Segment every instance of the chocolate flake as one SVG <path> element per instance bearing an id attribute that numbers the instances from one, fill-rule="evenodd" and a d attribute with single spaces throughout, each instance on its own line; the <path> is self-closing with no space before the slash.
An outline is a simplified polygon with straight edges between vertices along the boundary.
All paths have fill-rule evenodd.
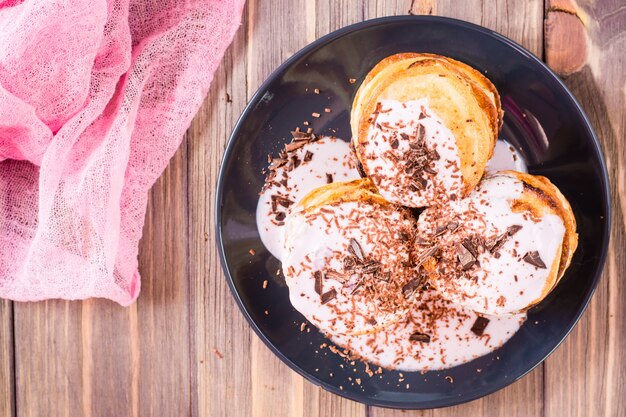
<path id="1" fill-rule="evenodd" d="M 420 253 L 417 259 L 416 267 L 421 265 L 432 256 L 439 250 L 439 246 L 438 245 L 434 245 L 431 247 L 426 249 Z"/>
<path id="2" fill-rule="evenodd" d="M 476 259 L 472 253 L 468 249 L 465 245 L 458 243 L 456 245 L 456 249 L 458 260 L 463 270 L 468 270 L 476 263 Z"/>
<path id="3" fill-rule="evenodd" d="M 337 293 L 335 289 L 332 289 L 322 294 L 321 297 L 321 302 L 323 305 L 327 303 L 336 297 Z"/>
<path id="4" fill-rule="evenodd" d="M 350 244 L 348 248 L 348 250 L 362 262 L 364 261 L 364 255 L 362 249 L 360 245 L 355 239 L 351 238 L 350 240 Z"/>
<path id="5" fill-rule="evenodd" d="M 402 292 L 404 296 L 408 298 L 410 296 L 420 287 L 424 277 L 423 276 L 421 277 L 415 278 L 406 283 L 402 288 Z"/>
<path id="6" fill-rule="evenodd" d="M 416 137 L 418 141 L 419 142 L 423 142 L 425 138 L 425 129 L 424 125 L 420 123 L 421 124 L 418 124 L 416 131 Z"/>
<path id="7" fill-rule="evenodd" d="M 542 269 L 546 269 L 546 265 L 545 264 L 540 257 L 538 251 L 531 251 L 526 253 L 522 259 L 526 262 L 538 268 Z"/>
<path id="8" fill-rule="evenodd" d="M 291 134 L 292 136 L 294 141 L 301 141 L 310 139 L 310 134 L 308 134 L 297 129 L 298 130 L 292 131 L 291 130 Z"/>
<path id="9" fill-rule="evenodd" d="M 446 226 L 449 231 L 453 232 L 457 230 L 459 226 L 460 226 L 458 222 L 450 221 Z"/>
<path id="10" fill-rule="evenodd" d="M 507 228 L 507 234 L 510 236 L 512 236 L 522 229 L 522 226 L 520 225 L 513 225 Z"/>
<path id="11" fill-rule="evenodd" d="M 490 320 L 484 317 L 480 316 L 478 316 L 475 321 L 471 328 L 471 331 L 478 336 L 482 336 L 483 334 L 485 329 L 490 321 Z"/>
<path id="12" fill-rule="evenodd" d="M 283 212 L 278 212 L 275 217 L 276 220 L 278 221 L 282 221 L 286 218 L 286 214 Z"/>
<path id="13" fill-rule="evenodd" d="M 314 289 L 317 294 L 322 295 L 322 274 L 320 270 L 314 272 Z"/>
<path id="14" fill-rule="evenodd" d="M 327 184 L 333 183 L 333 178 L 332 174 L 326 173 L 326 176 Z"/>
<path id="15" fill-rule="evenodd" d="M 296 150 L 304 146 L 306 142 L 304 141 L 297 141 L 285 145 L 285 148 L 286 152 L 291 152 Z"/>
<path id="16" fill-rule="evenodd" d="M 307 150 L 303 158 L 303 161 L 306 162 L 307 162 L 311 161 L 314 154 L 311 151 Z"/>
<path id="17" fill-rule="evenodd" d="M 333 279 L 342 283 L 346 282 L 348 278 L 346 275 L 333 270 L 330 270 L 325 273 L 325 278 Z"/>
<path id="18" fill-rule="evenodd" d="M 416 332 L 410 335 L 409 340 L 415 342 L 430 343 L 430 335 L 416 331 Z"/>
<path id="19" fill-rule="evenodd" d="M 447 225 L 443 225 L 441 226 L 437 226 L 435 230 L 435 235 L 433 236 L 437 237 L 443 234 L 447 229 L 448 231 Z"/>
<path id="20" fill-rule="evenodd" d="M 397 149 L 399 145 L 399 142 L 397 138 L 395 138 L 391 141 L 390 145 L 392 149 Z"/>

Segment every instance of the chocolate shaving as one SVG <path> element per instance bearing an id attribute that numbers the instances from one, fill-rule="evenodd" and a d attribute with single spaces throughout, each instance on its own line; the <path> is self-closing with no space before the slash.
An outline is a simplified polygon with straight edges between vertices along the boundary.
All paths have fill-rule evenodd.
<path id="1" fill-rule="evenodd" d="M 294 202 L 286 197 L 279 195 L 272 195 L 271 198 L 273 204 L 275 202 L 286 208 L 290 207 L 293 203 Z"/>
<path id="2" fill-rule="evenodd" d="M 435 230 L 435 234 L 434 237 L 437 237 L 443 234 L 447 229 L 448 231 L 447 225 L 442 225 L 444 226 L 437 226 Z"/>
<path id="3" fill-rule="evenodd" d="M 471 268 L 476 262 L 476 258 L 474 256 L 463 244 L 457 243 L 456 246 L 457 257 L 460 264 L 463 270 L 467 270 Z"/>
<path id="4" fill-rule="evenodd" d="M 409 241 L 410 237 L 411 236 L 407 233 L 403 231 L 400 231 L 398 235 L 398 238 L 399 240 L 404 242 Z"/>
<path id="5" fill-rule="evenodd" d="M 522 226 L 520 225 L 512 225 L 507 228 L 507 234 L 510 236 L 512 236 L 522 229 Z"/>
<path id="6" fill-rule="evenodd" d="M 359 280 L 351 292 L 351 295 L 353 295 L 361 286 L 365 278 L 365 275 L 363 275 Z"/>
<path id="7" fill-rule="evenodd" d="M 285 145 L 285 151 L 289 153 L 290 152 L 292 152 L 304 146 L 306 142 L 302 141 L 297 141 Z"/>
<path id="8" fill-rule="evenodd" d="M 462 244 L 474 257 L 475 258 L 477 258 L 478 254 L 477 248 L 474 243 L 470 238 L 465 238 L 467 239 L 463 239 Z"/>
<path id="9" fill-rule="evenodd" d="M 286 214 L 283 212 L 278 212 L 275 217 L 276 220 L 278 221 L 282 221 L 286 218 Z"/>
<path id="10" fill-rule="evenodd" d="M 410 296 L 421 286 L 423 279 L 424 281 L 424 276 L 420 276 L 422 277 L 415 278 L 406 283 L 402 288 L 402 292 L 404 296 L 408 298 Z"/>
<path id="11" fill-rule="evenodd" d="M 369 274 L 377 272 L 380 268 L 380 263 L 376 261 L 371 261 L 359 267 L 359 271 L 363 274 Z"/>
<path id="12" fill-rule="evenodd" d="M 335 289 L 332 289 L 322 294 L 321 297 L 321 302 L 323 305 L 327 303 L 336 297 L 337 293 Z"/>
<path id="13" fill-rule="evenodd" d="M 429 166 L 431 165 L 426 165 L 423 167 L 423 171 L 428 173 L 432 175 L 436 175 L 437 173 L 438 172 Z"/>
<path id="14" fill-rule="evenodd" d="M 399 142 L 397 138 L 395 138 L 391 141 L 390 145 L 392 149 L 397 149 L 399 145 Z"/>
<path id="15" fill-rule="evenodd" d="M 416 131 L 416 137 L 418 142 L 423 142 L 425 138 L 425 127 L 421 124 L 422 123 L 418 124 Z"/>
<path id="16" fill-rule="evenodd" d="M 307 162 L 311 161 L 314 154 L 311 152 L 307 150 L 303 158 L 304 163 L 305 162 Z"/>
<path id="17" fill-rule="evenodd" d="M 297 129 L 298 130 L 292 131 L 291 130 L 291 134 L 295 142 L 296 141 L 305 141 L 309 139 L 310 139 L 310 134 L 308 134 Z"/>
<path id="18" fill-rule="evenodd" d="M 326 173 L 326 176 L 327 184 L 329 184 L 333 182 L 333 178 L 332 174 Z"/>
<path id="19" fill-rule="evenodd" d="M 542 269 L 546 269 L 546 265 L 545 264 L 540 257 L 538 251 L 531 251 L 526 253 L 522 259 L 526 262 L 538 268 Z"/>
<path id="20" fill-rule="evenodd" d="M 409 340 L 415 342 L 430 343 L 430 336 L 427 334 L 419 332 L 417 332 L 417 331 L 410 335 Z"/>
<path id="21" fill-rule="evenodd" d="M 424 112 L 420 112 L 419 117 L 418 115 L 418 120 L 422 120 L 422 119 L 426 118 L 426 116 Z"/>
<path id="22" fill-rule="evenodd" d="M 325 278 L 332 279 L 333 279 L 342 283 L 346 282 L 348 278 L 346 275 L 333 270 L 330 270 L 325 273 Z"/>
<path id="23" fill-rule="evenodd" d="M 314 272 L 314 289 L 317 294 L 322 295 L 322 274 L 320 270 Z"/>
<path id="24" fill-rule="evenodd" d="M 458 222 L 450 221 L 446 226 L 449 231 L 453 232 L 457 230 L 459 226 L 460 226 Z"/>
<path id="25" fill-rule="evenodd" d="M 271 163 L 269 167 L 270 170 L 274 170 L 286 164 L 289 161 L 285 158 L 274 158 Z"/>
<path id="26" fill-rule="evenodd" d="M 432 256 L 439 250 L 439 246 L 437 245 L 433 245 L 433 246 L 421 252 L 418 257 L 417 260 L 416 266 L 420 266 L 421 265 Z"/>
<path id="27" fill-rule="evenodd" d="M 354 257 L 350 256 L 349 256 L 345 258 L 344 258 L 343 262 L 344 268 L 344 270 L 349 271 L 353 270 L 356 265 L 356 260 Z"/>
<path id="28" fill-rule="evenodd" d="M 408 136 L 406 133 L 400 133 L 400 137 L 401 136 L 403 140 L 407 140 L 408 142 L 409 138 L 409 134 Z"/>
<path id="29" fill-rule="evenodd" d="M 475 321 L 471 328 L 471 331 L 478 336 L 482 336 L 483 334 L 485 329 L 490 321 L 490 320 L 484 317 L 480 316 L 478 316 Z"/>
<path id="30" fill-rule="evenodd" d="M 362 262 L 364 261 L 364 255 L 362 249 L 360 245 L 355 239 L 351 238 L 350 240 L 350 244 L 348 248 L 348 250 Z"/>
<path id="31" fill-rule="evenodd" d="M 377 323 L 376 319 L 372 318 L 368 319 L 366 323 L 370 325 L 376 325 Z"/>

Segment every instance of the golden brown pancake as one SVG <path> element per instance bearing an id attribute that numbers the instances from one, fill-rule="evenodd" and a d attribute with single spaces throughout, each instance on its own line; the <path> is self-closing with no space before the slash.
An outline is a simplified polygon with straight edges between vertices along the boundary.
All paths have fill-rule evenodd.
<path id="1" fill-rule="evenodd" d="M 415 219 L 407 209 L 395 206 L 379 196 L 370 180 L 363 179 L 348 182 L 328 184 L 313 191 L 300 201 L 285 221 L 285 249 L 283 257 L 283 270 L 290 293 L 292 304 L 322 331 L 332 334 L 358 335 L 377 331 L 403 318 L 414 303 L 413 294 L 405 297 L 402 288 L 416 277 L 416 270 L 411 264 L 415 226 Z"/>
<path id="2" fill-rule="evenodd" d="M 351 113 L 352 139 L 357 156 L 367 176 L 371 177 L 382 196 L 395 203 L 413 207 L 428 206 L 443 196 L 435 194 L 463 196 L 470 192 L 483 175 L 487 161 L 491 158 L 501 120 L 502 113 L 497 92 L 491 83 L 477 71 L 462 63 L 448 58 L 430 54 L 404 53 L 386 58 L 372 69 L 357 92 Z M 416 104 L 416 100 L 422 100 L 423 113 L 436 119 L 442 126 L 442 133 L 436 129 L 428 134 L 426 147 L 433 151 L 432 145 L 438 141 L 438 136 L 453 136 L 456 159 L 443 165 L 458 165 L 462 178 L 461 190 L 452 190 L 443 183 L 441 188 L 432 185 L 430 190 L 421 190 L 422 186 L 438 178 L 442 184 L 452 173 L 430 166 L 433 171 L 418 178 L 417 193 L 423 195 L 410 197 L 417 191 L 406 187 L 409 181 L 403 181 L 406 154 L 393 150 L 394 155 L 385 154 L 388 149 L 381 148 L 380 157 L 385 160 L 385 164 L 378 164 L 376 149 L 371 149 L 372 138 L 384 142 L 392 130 L 399 131 L 399 127 L 377 122 L 380 114 L 386 110 L 382 103 Z M 409 119 L 415 121 L 421 114 L 418 110 L 416 114 L 406 114 L 396 121 L 400 127 Z M 400 160 L 400 166 L 390 170 L 384 166 Z M 397 179 L 398 183 L 390 184 L 390 179 Z M 402 137 L 411 136 L 408 131 Z"/>
<path id="3" fill-rule="evenodd" d="M 431 207 L 422 213 L 418 222 L 418 250 L 421 254 L 431 249 L 434 254 L 423 265 L 429 276 L 429 281 L 443 297 L 455 303 L 482 313 L 497 315 L 523 311 L 542 301 L 559 282 L 570 263 L 577 244 L 576 222 L 571 207 L 560 191 L 547 178 L 511 171 L 488 174 L 467 198 L 445 207 Z"/>

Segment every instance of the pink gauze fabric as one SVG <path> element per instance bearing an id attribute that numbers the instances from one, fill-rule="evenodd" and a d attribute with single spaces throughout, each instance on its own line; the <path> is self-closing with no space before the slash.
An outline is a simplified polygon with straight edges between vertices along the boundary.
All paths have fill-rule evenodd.
<path id="1" fill-rule="evenodd" d="M 214 72 L 240 24 L 243 0 L 0 0 L 0 297 L 21 301 L 30 301 L 54 298 L 75 299 L 105 297 L 127 306 L 136 299 L 140 288 L 137 254 L 146 210 L 148 191 L 165 168 L 207 93 Z"/>

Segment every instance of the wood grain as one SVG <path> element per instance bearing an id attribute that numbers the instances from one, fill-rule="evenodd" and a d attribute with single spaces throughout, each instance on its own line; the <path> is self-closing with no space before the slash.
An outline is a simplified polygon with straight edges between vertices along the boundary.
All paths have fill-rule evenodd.
<path id="1" fill-rule="evenodd" d="M 14 391 L 14 360 L 13 309 L 13 302 L 6 300 L 0 300 L 0 416 L 15 416 Z"/>
<path id="2" fill-rule="evenodd" d="M 567 84 L 583 106 L 594 127 L 603 147 L 610 179 L 612 198 L 612 227 L 609 251 L 604 273 L 588 310 L 565 342 L 546 362 L 545 408 L 547 417 L 562 416 L 565 409 L 568 416 L 626 416 L 626 364 L 623 358 L 626 345 L 626 285 L 624 278 L 626 271 L 626 148 L 625 138 L 626 128 L 626 114 L 624 103 L 626 92 L 626 8 L 621 0 L 604 0 L 596 2 L 579 0 L 577 10 L 585 19 L 585 31 L 590 44 L 586 65 L 579 71 L 565 78 Z"/>
<path id="3" fill-rule="evenodd" d="M 137 303 L 126 310 L 108 301 L 21 303 L 0 302 L 0 416 L 26 416 L 237 416 L 272 417 L 413 416 L 445 417 L 450 416 L 626 416 L 626 364 L 622 358 L 626 342 L 626 258 L 623 253 L 626 247 L 626 115 L 623 104 L 626 98 L 626 10 L 619 0 L 579 0 L 575 9 L 589 46 L 582 63 L 563 51 L 567 44 L 568 29 L 543 24 L 568 0 L 466 0 L 382 0 L 363 2 L 327 0 L 249 0 L 245 6 L 242 24 L 215 75 L 211 90 L 169 167 L 151 191 L 140 255 L 142 292 Z M 258 87 L 279 64 L 311 41 L 346 25 L 378 16 L 406 14 L 440 14 L 487 26 L 518 42 L 568 75 L 565 81 L 586 108 L 605 149 L 614 199 L 612 240 L 605 274 L 587 313 L 564 344 L 544 364 L 519 381 L 491 396 L 460 406 L 437 410 L 403 411 L 369 407 L 335 396 L 304 380 L 275 357 L 252 331 L 237 307 L 224 278 L 215 244 L 215 185 L 225 143 L 237 118 Z M 560 54 L 568 58 L 557 63 L 553 58 Z"/>

